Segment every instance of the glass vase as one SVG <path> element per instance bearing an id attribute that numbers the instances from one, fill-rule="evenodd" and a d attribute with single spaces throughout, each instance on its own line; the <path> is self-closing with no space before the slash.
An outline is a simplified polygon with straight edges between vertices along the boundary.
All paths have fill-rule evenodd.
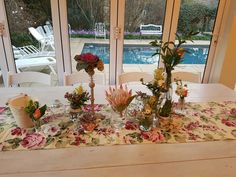
<path id="1" fill-rule="evenodd" d="M 185 98 L 183 97 L 179 97 L 178 102 L 175 109 L 175 113 L 180 114 L 185 114 Z"/>
<path id="2" fill-rule="evenodd" d="M 152 114 L 148 116 L 143 116 L 139 118 L 139 127 L 141 131 L 150 131 L 152 129 L 153 125 L 153 119 L 154 121 L 155 114 Z"/>

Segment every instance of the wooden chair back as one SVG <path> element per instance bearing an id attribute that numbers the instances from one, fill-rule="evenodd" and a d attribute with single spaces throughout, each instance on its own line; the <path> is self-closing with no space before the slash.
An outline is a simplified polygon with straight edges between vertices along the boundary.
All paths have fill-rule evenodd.
<path id="1" fill-rule="evenodd" d="M 39 83 L 45 85 L 51 86 L 52 78 L 51 80 L 51 75 L 45 74 L 46 73 L 35 72 L 31 72 L 32 71 L 28 72 L 14 73 L 8 73 L 7 87 L 18 87 L 22 85 L 20 84 L 27 83 Z"/>
<path id="2" fill-rule="evenodd" d="M 119 84 L 122 84 L 132 82 L 139 82 L 142 77 L 144 80 L 144 82 L 149 82 L 153 80 L 153 75 L 145 72 L 124 72 L 126 73 L 122 73 L 119 77 L 118 80 L 119 78 Z"/>
<path id="3" fill-rule="evenodd" d="M 201 73 L 199 72 L 193 72 L 179 71 L 175 71 L 173 72 L 172 73 L 172 80 L 173 82 L 175 77 L 176 78 L 183 80 L 181 81 L 186 81 L 196 83 L 201 83 Z"/>
<path id="4" fill-rule="evenodd" d="M 64 85 L 68 86 L 71 85 L 82 83 L 88 83 L 90 82 L 90 78 L 88 74 L 85 72 L 74 72 L 76 73 L 69 74 L 65 74 L 64 77 Z M 104 85 L 106 84 L 106 80 L 105 73 L 99 72 L 97 73 L 95 73 L 93 77 L 94 81 L 95 84 L 99 84 Z"/>

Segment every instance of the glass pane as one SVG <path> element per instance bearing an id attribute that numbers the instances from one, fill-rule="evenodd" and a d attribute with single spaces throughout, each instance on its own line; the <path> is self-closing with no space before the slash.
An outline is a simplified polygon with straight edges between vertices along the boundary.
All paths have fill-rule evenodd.
<path id="1" fill-rule="evenodd" d="M 181 5 L 180 13 L 177 32 L 180 37 L 186 34 L 191 31 L 199 31 L 199 34 L 193 37 L 193 42 L 188 41 L 184 46 L 190 53 L 186 53 L 181 64 L 176 67 L 176 70 L 181 70 L 193 72 L 200 72 L 202 77 L 203 75 L 209 51 L 211 39 L 212 39 L 212 34 L 214 27 L 219 0 L 182 0 Z"/>
<path id="2" fill-rule="evenodd" d="M 109 44 L 109 40 L 110 32 L 109 34 L 110 24 L 110 0 L 67 0 L 68 14 L 68 18 L 70 30 L 69 32 L 70 34 L 71 59 L 72 61 L 72 72 L 78 72 L 76 69 L 76 63 L 73 56 L 83 53 L 92 53 L 98 56 L 104 61 L 105 67 L 103 72 L 96 70 L 96 74 L 100 77 L 105 77 L 107 84 L 109 79 L 109 65 L 110 61 Z"/>
<path id="3" fill-rule="evenodd" d="M 125 13 L 124 39 L 123 60 L 123 68 L 124 72 L 129 72 L 136 71 L 152 73 L 154 69 L 158 64 L 158 56 L 152 57 L 155 52 L 155 48 L 151 48 L 149 43 L 153 40 L 162 38 L 164 18 L 166 2 L 165 0 L 126 0 Z"/>
<path id="4" fill-rule="evenodd" d="M 10 30 L 11 40 L 17 72 L 32 71 L 41 72 L 49 74 L 52 73 L 53 81 L 52 85 L 57 85 L 56 64 L 54 42 L 52 22 L 50 0 L 18 0 L 20 1 L 12 0 L 5 0 L 5 3 L 9 25 Z M 26 85 L 31 87 L 32 83 Z"/>

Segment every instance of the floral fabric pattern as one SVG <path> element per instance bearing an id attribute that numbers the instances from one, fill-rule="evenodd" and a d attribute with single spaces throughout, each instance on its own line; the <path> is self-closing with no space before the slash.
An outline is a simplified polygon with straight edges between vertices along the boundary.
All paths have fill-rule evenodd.
<path id="1" fill-rule="evenodd" d="M 70 116 L 67 112 L 60 109 L 52 111 L 48 110 L 42 120 L 43 124 L 39 130 L 34 128 L 28 129 L 24 129 L 17 126 L 9 108 L 1 108 L 0 117 L 0 151 L 17 150 L 50 149 L 83 146 L 99 146 L 106 145 L 127 144 L 150 143 L 182 143 L 207 141 L 226 140 L 236 140 L 236 102 L 226 101 L 224 102 L 192 103 L 186 103 L 185 111 L 184 115 L 173 114 L 170 119 L 162 118 L 159 119 L 159 126 L 156 127 L 149 131 L 141 131 L 134 114 L 128 112 L 125 120 L 120 119 L 115 122 L 120 121 L 119 127 L 113 126 L 113 119 L 111 116 L 111 108 L 106 105 L 96 105 L 96 111 L 106 116 L 104 120 L 100 121 L 98 126 L 91 132 L 86 132 L 78 121 L 71 120 Z M 129 110 L 135 110 L 135 105 L 131 103 Z M 86 112 L 90 110 L 89 106 L 85 107 Z"/>

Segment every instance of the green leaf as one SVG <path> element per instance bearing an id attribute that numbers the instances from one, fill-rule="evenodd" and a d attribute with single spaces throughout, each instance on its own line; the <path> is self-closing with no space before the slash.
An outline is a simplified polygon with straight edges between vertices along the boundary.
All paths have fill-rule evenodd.
<path id="1" fill-rule="evenodd" d="M 166 132 L 163 133 L 163 134 L 167 142 L 169 139 L 171 139 L 171 137 L 170 133 Z"/>
<path id="2" fill-rule="evenodd" d="M 92 142 L 93 145 L 98 145 L 100 141 L 99 142 L 99 138 L 92 138 L 91 142 Z"/>
<path id="3" fill-rule="evenodd" d="M 43 115 L 44 115 L 47 108 L 47 107 L 46 103 L 45 105 L 39 108 L 42 116 Z"/>
<path id="4" fill-rule="evenodd" d="M 82 61 L 78 61 L 76 67 L 77 71 L 79 71 L 88 67 L 88 64 Z"/>
<path id="5" fill-rule="evenodd" d="M 55 138 L 51 137 L 47 137 L 46 141 L 46 145 L 44 146 L 47 146 L 51 144 L 51 143 L 55 141 Z"/>

